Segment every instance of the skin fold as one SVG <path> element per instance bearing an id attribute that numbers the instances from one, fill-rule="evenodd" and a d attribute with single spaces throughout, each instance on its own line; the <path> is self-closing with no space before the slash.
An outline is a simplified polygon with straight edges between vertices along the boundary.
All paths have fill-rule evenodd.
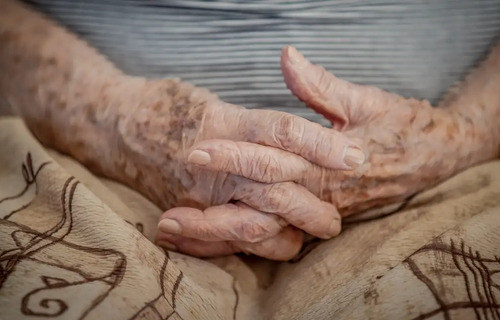
<path id="1" fill-rule="evenodd" d="M 60 27 L 12 0 L 0 0 L 3 9 L 0 30 L 0 94 L 25 120 L 30 129 L 42 143 L 72 156 L 97 173 L 117 180 L 142 193 L 166 211 L 159 224 L 158 244 L 197 256 L 213 256 L 244 252 L 278 260 L 288 260 L 301 248 L 303 231 L 326 240 L 340 233 L 340 217 L 403 200 L 472 165 L 498 157 L 500 136 L 498 122 L 500 109 L 500 46 L 495 47 L 488 58 L 445 98 L 439 108 L 432 108 L 428 102 L 405 98 L 370 87 L 348 83 L 309 62 L 291 47 L 283 48 L 281 60 L 285 82 L 295 96 L 333 122 L 331 130 L 289 114 L 265 110 L 249 110 L 220 101 L 213 93 L 175 79 L 149 79 L 125 75 L 96 51 Z"/>

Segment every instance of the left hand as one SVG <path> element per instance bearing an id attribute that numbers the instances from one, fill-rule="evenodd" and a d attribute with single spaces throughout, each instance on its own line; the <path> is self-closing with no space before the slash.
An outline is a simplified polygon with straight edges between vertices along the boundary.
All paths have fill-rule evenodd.
<path id="1" fill-rule="evenodd" d="M 464 159 L 470 159 L 474 149 L 469 145 L 470 138 L 474 133 L 474 124 L 452 110 L 432 108 L 427 101 L 406 98 L 372 87 L 353 84 L 337 78 L 323 68 L 310 63 L 291 46 L 282 51 L 282 71 L 287 85 L 292 92 L 309 107 L 323 115 L 332 122 L 333 130 L 341 131 L 349 137 L 356 140 L 368 154 L 368 161 L 356 172 L 341 171 L 317 167 L 295 180 L 323 200 L 335 205 L 344 216 L 374 207 L 391 204 L 403 200 L 421 190 L 451 175 L 464 166 Z M 242 240 L 246 227 L 250 228 L 259 218 L 248 213 L 213 219 L 212 211 L 197 212 L 192 215 L 178 215 L 175 208 L 164 213 L 162 218 L 175 218 L 182 226 L 183 230 L 195 229 L 202 224 L 206 229 L 215 228 L 229 232 L 242 239 L 231 241 L 207 241 L 201 238 L 185 237 L 189 232 L 177 235 L 160 232 L 158 237 L 159 243 L 196 256 L 212 256 L 229 254 L 235 252 L 250 252 L 248 243 Z M 280 252 L 280 243 L 275 239 L 284 239 L 287 243 L 291 238 L 274 237 L 272 242 L 265 240 L 250 245 L 254 246 L 273 246 L 266 250 Z M 244 228 L 238 230 L 233 230 L 234 220 Z M 297 236 L 293 241 L 302 241 Z"/>

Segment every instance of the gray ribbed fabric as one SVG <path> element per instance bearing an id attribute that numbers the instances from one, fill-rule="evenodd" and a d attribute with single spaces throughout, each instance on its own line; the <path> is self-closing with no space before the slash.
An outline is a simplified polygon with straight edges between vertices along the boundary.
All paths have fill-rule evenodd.
<path id="1" fill-rule="evenodd" d="M 291 112 L 318 121 L 320 117 L 309 111 L 288 92 L 282 80 L 279 63 L 280 49 L 286 45 L 294 45 L 312 61 L 322 65 L 337 75 L 351 81 L 373 85 L 407 96 L 436 100 L 472 66 L 483 57 L 500 31 L 500 0 L 386 1 L 382 0 L 306 1 L 255 0 L 251 1 L 226 0 L 222 1 L 180 0 L 35 0 L 30 3 L 84 38 L 128 73 L 147 76 L 178 77 L 210 89 L 220 95 L 225 101 L 250 107 L 274 108 Z"/>

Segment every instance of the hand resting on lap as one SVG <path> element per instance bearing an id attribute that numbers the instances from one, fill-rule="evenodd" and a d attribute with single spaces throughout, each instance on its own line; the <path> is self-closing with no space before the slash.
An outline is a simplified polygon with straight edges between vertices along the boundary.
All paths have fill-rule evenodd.
<path id="1" fill-rule="evenodd" d="M 499 75 L 497 69 L 485 68 L 484 64 L 494 65 L 498 68 L 498 46 L 489 59 L 437 108 L 433 108 L 428 101 L 404 98 L 372 87 L 353 84 L 337 78 L 320 66 L 313 65 L 292 47 L 283 48 L 281 62 L 285 82 L 293 94 L 308 106 L 332 121 L 332 131 L 341 132 L 359 144 L 366 153 L 368 161 L 355 171 L 342 171 L 316 166 L 292 180 L 298 184 L 290 184 L 289 189 L 302 185 L 323 201 L 335 205 L 344 217 L 351 214 L 375 207 L 393 204 L 437 183 L 470 165 L 498 157 L 498 129 L 494 129 L 495 121 L 498 117 L 499 107 L 494 88 L 486 91 L 479 84 Z M 171 209 L 162 216 L 163 221 L 176 220 L 181 227 L 174 234 L 160 225 L 159 242 L 194 255 L 208 256 L 246 251 L 240 242 L 245 231 L 236 229 L 234 225 L 248 225 L 247 232 L 253 232 L 251 216 L 241 214 L 232 217 L 229 224 L 225 218 L 218 219 L 208 211 L 195 215 L 181 215 L 179 209 Z M 209 229 L 238 234 L 235 240 L 222 242 L 218 239 L 210 239 L 183 231 L 196 228 L 200 224 Z M 294 205 L 291 191 L 281 190 L 281 196 L 290 207 Z M 286 248 L 286 244 L 273 242 L 275 253 Z M 484 113 L 477 112 L 476 100 L 481 100 Z M 270 242 L 262 241 L 260 245 L 266 245 Z M 266 212 L 276 212 L 272 210 L 263 208 Z"/>

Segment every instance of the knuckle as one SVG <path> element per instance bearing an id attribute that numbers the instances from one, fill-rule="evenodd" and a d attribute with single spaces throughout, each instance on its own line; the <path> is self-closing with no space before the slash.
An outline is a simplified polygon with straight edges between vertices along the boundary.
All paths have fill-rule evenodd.
<path id="1" fill-rule="evenodd" d="M 204 124 L 210 126 L 211 130 L 205 130 L 204 134 L 210 135 L 212 138 L 217 136 L 227 130 L 227 124 L 233 122 L 238 119 L 240 113 L 242 112 L 237 106 L 229 104 L 217 99 L 208 99 L 206 100 L 202 100 L 191 107 L 193 113 L 195 109 L 196 110 L 201 110 L 203 111 L 196 114 L 201 114 L 201 118 Z M 230 122 L 228 117 L 231 117 Z M 218 124 L 214 127 L 213 124 Z"/>
<path id="2" fill-rule="evenodd" d="M 224 148 L 220 150 L 222 160 L 220 165 L 221 170 L 225 172 L 229 172 L 234 173 L 240 175 L 245 175 L 245 172 L 249 169 L 245 162 L 245 158 L 241 150 L 237 144 L 233 143 L 233 146 L 230 148 Z"/>
<path id="3" fill-rule="evenodd" d="M 290 182 L 283 183 L 279 183 L 271 185 L 264 197 L 264 204 L 266 208 L 266 211 L 275 212 L 287 212 L 293 199 L 293 194 L 291 186 L 293 184 Z"/>
<path id="4" fill-rule="evenodd" d="M 267 182 L 271 182 L 278 178 L 281 169 L 278 162 L 276 158 L 271 155 L 267 154 L 259 158 L 255 163 L 256 168 L 254 171 L 256 174 L 256 178 L 260 181 Z"/>
<path id="5" fill-rule="evenodd" d="M 319 158 L 321 154 L 328 154 L 328 156 L 334 158 L 339 156 L 334 152 L 339 149 L 334 147 L 339 144 L 338 143 L 338 142 L 334 140 L 332 142 L 331 136 L 328 136 L 322 132 L 316 137 L 316 138 L 311 151 L 311 156 L 315 158 Z"/>
<path id="6" fill-rule="evenodd" d="M 205 112 L 205 116 L 212 120 L 216 119 L 216 116 L 220 114 L 221 104 L 217 101 L 210 101 L 202 103 L 195 105 L 199 108 L 203 108 Z"/>
<path id="7" fill-rule="evenodd" d="M 201 118 L 204 122 L 208 124 L 215 123 L 219 123 L 223 120 L 219 118 L 223 115 L 222 110 L 221 102 L 217 100 L 213 101 L 205 101 L 194 105 L 191 109 L 191 113 L 193 113 L 197 110 L 203 110 L 197 114 L 201 114 Z"/>
<path id="8" fill-rule="evenodd" d="M 298 121 L 294 116 L 285 114 L 280 116 L 274 124 L 273 137 L 276 142 L 280 146 L 284 149 L 288 149 L 292 146 L 296 144 L 301 138 L 300 134 L 297 129 Z"/>

